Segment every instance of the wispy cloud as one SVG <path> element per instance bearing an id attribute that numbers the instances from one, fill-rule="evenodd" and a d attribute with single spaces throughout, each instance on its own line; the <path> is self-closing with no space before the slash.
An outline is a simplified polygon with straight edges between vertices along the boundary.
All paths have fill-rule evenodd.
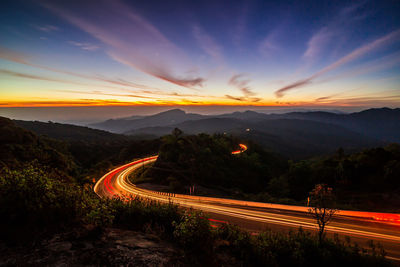
<path id="1" fill-rule="evenodd" d="M 129 90 L 125 91 L 123 89 L 123 91 L 128 93 L 125 93 L 106 92 L 95 90 L 97 91 L 89 91 L 67 90 L 56 90 L 59 92 L 71 93 L 80 94 L 85 94 L 104 95 L 111 96 L 132 97 L 138 98 L 159 99 L 161 95 L 162 96 L 176 97 L 182 100 L 184 99 L 180 97 L 200 97 L 198 98 L 211 97 L 209 96 L 198 95 L 192 94 L 183 94 L 176 92 L 169 92 L 144 90 L 134 91 Z"/>
<path id="2" fill-rule="evenodd" d="M 240 90 L 243 94 L 245 96 L 241 97 L 233 96 L 229 95 L 225 95 L 227 98 L 240 101 L 258 102 L 262 99 L 254 96 L 257 94 L 253 92 L 249 86 L 250 80 L 248 79 L 244 79 L 245 75 L 243 74 L 235 74 L 229 79 L 228 84 L 234 86 Z"/>
<path id="3" fill-rule="evenodd" d="M 391 54 L 381 58 L 374 60 L 362 65 L 355 69 L 319 80 L 318 83 L 326 82 L 338 79 L 347 78 L 348 78 L 369 73 L 373 72 L 377 72 L 383 70 L 396 66 L 400 64 L 400 52 L 396 52 L 396 53 Z"/>
<path id="4" fill-rule="evenodd" d="M 90 106 L 96 105 L 101 106 L 118 105 L 116 106 L 125 105 L 130 105 L 134 104 L 136 105 L 142 101 L 121 101 L 113 99 L 89 99 L 67 100 L 56 100 L 44 99 L 42 100 L 16 101 L 0 101 L 0 106 L 7 107 L 38 107 L 42 106 L 46 107 L 51 106 L 85 106 L 92 105 Z"/>
<path id="5" fill-rule="evenodd" d="M 34 28 L 40 31 L 48 33 L 51 32 L 55 31 L 59 31 L 59 28 L 57 26 L 51 25 L 32 25 Z"/>
<path id="6" fill-rule="evenodd" d="M 89 6 L 83 4 L 82 9 L 74 9 L 69 6 L 68 2 L 63 3 L 50 1 L 46 2 L 44 6 L 77 27 L 90 34 L 108 46 L 108 54 L 115 60 L 163 80 L 181 86 L 190 88 L 203 85 L 204 78 L 196 77 L 184 77 L 174 74 L 178 71 L 185 74 L 188 69 L 184 53 L 164 36 L 157 28 L 133 10 L 128 6 L 118 1 L 103 1 L 96 2 L 96 5 L 90 5 L 90 11 L 88 13 Z"/>
<path id="7" fill-rule="evenodd" d="M 149 86 L 128 81 L 118 78 L 114 79 L 102 76 L 103 75 L 88 75 L 59 69 L 38 64 L 31 62 L 31 56 L 26 54 L 14 51 L 4 47 L 0 46 L 0 59 L 4 59 L 10 61 L 29 66 L 42 69 L 44 70 L 62 74 L 70 75 L 70 76 L 82 78 L 94 81 L 100 81 L 112 84 L 112 85 L 123 86 L 141 89 L 155 89 Z"/>
<path id="8" fill-rule="evenodd" d="M 338 60 L 310 76 L 304 79 L 295 82 L 279 89 L 275 91 L 275 95 L 279 98 L 284 96 L 284 94 L 293 89 L 301 87 L 307 85 L 311 83 L 316 79 L 328 72 L 333 70 L 343 65 L 361 57 L 370 52 L 378 49 L 384 46 L 399 40 L 400 38 L 400 29 L 392 32 L 386 35 L 358 48 L 354 50 L 350 53 L 344 56 Z"/>
<path id="9" fill-rule="evenodd" d="M 99 46 L 92 44 L 84 42 L 68 41 L 68 43 L 72 45 L 80 48 L 84 50 L 93 51 L 97 50 L 98 48 L 99 50 Z"/>
<path id="10" fill-rule="evenodd" d="M 2 46 L 0 46 L 0 58 L 3 59 L 14 62 L 22 64 L 30 65 L 29 61 L 31 57 L 23 53 L 20 53 Z"/>
<path id="11" fill-rule="evenodd" d="M 225 95 L 226 98 L 238 101 L 246 101 L 245 97 L 238 97 L 229 95 Z"/>
<path id="12" fill-rule="evenodd" d="M 333 98 L 338 96 L 341 94 L 334 94 L 332 95 L 320 97 L 315 99 L 315 102 L 322 102 L 329 101 Z"/>
<path id="13" fill-rule="evenodd" d="M 201 49 L 216 61 L 216 62 L 221 63 L 223 62 L 222 49 L 222 47 L 216 43 L 216 41 L 199 26 L 197 25 L 193 27 L 193 34 L 195 38 Z"/>
<path id="14" fill-rule="evenodd" d="M 302 57 L 308 61 L 310 61 L 315 60 L 320 54 L 324 47 L 329 43 L 330 43 L 331 39 L 334 35 L 334 33 L 331 29 L 327 27 L 323 27 L 311 37 L 309 41 L 308 40 L 307 48 Z"/>
<path id="15" fill-rule="evenodd" d="M 57 92 L 61 92 L 78 94 L 93 95 L 113 96 L 116 97 L 123 97 L 140 98 L 153 99 L 157 99 L 156 97 L 142 96 L 144 95 L 127 94 L 109 93 L 104 92 L 100 91 L 86 91 L 68 90 L 57 90 Z"/>
<path id="16" fill-rule="evenodd" d="M 240 8 L 240 13 L 238 14 L 236 24 L 234 28 L 233 37 L 233 43 L 240 49 L 242 48 L 241 44 L 244 37 L 246 33 L 247 21 L 248 14 L 250 9 L 250 1 L 245 1 L 243 2 L 243 6 L 244 7 Z"/>
<path id="17" fill-rule="evenodd" d="M 30 74 L 13 71 L 4 69 L 0 69 L 0 74 L 21 78 L 46 81 L 78 85 L 87 86 L 93 87 L 93 84 L 82 83 L 74 81 L 63 79 L 39 75 Z M 93 77 L 93 80 L 106 81 L 117 85 L 128 86 L 133 87 L 134 84 L 129 82 L 119 83 L 118 80 L 114 80 L 110 79 Z M 151 94 L 156 95 L 160 95 L 161 91 L 153 91 L 145 90 L 133 91 L 131 92 L 140 93 Z M 136 96 L 131 94 L 99 93 L 100 94 L 108 95 L 123 96 Z M 115 87 L 111 87 L 106 85 L 95 85 L 101 87 L 111 88 L 115 89 L 124 90 L 124 88 Z M 68 92 L 81 93 L 89 93 L 84 91 L 70 91 Z M 179 96 L 179 94 L 176 93 L 168 95 L 174 95 Z M 135 88 L 143 88 L 137 85 L 136 84 Z M 141 95 L 137 97 L 142 97 Z M 145 98 L 149 98 L 144 96 L 143 96 Z M 98 92 L 100 91 L 95 91 Z"/>
<path id="18" fill-rule="evenodd" d="M 53 82 L 58 82 L 71 84 L 80 85 L 88 85 L 81 83 L 72 81 L 56 78 L 41 76 L 37 75 L 29 74 L 18 72 L 2 69 L 0 69 L 0 74 L 3 74 L 16 77 L 23 78 L 38 80 L 48 81 Z"/>
<path id="19" fill-rule="evenodd" d="M 282 42 L 286 37 L 291 30 L 291 27 L 288 27 L 290 20 L 286 15 L 281 15 L 284 16 L 280 19 L 279 23 L 272 27 L 266 35 L 258 44 L 258 52 L 263 56 L 269 58 L 279 52 L 282 52 Z"/>
<path id="20" fill-rule="evenodd" d="M 381 105 L 385 106 L 390 105 L 397 105 L 400 100 L 400 94 L 394 94 L 396 95 L 382 96 L 373 96 L 367 97 L 363 96 L 359 97 L 344 97 L 340 98 L 332 96 L 328 96 L 317 101 L 318 102 L 325 105 L 344 106 L 359 106 L 363 105 L 368 106 L 374 106 Z"/>
<path id="21" fill-rule="evenodd" d="M 226 98 L 233 100 L 244 102 L 258 102 L 262 100 L 262 98 L 254 97 L 243 97 L 237 96 L 225 95 Z"/>
<path id="22" fill-rule="evenodd" d="M 280 98 L 284 96 L 286 92 L 295 88 L 301 87 L 311 83 L 312 79 L 312 77 L 309 77 L 309 78 L 297 81 L 291 84 L 281 88 L 275 92 L 276 97 Z"/>
<path id="23" fill-rule="evenodd" d="M 198 86 L 202 87 L 205 79 L 199 77 L 197 78 L 182 78 L 174 75 L 170 73 L 167 68 L 163 67 L 160 62 L 159 66 L 151 64 L 150 69 L 145 66 L 143 67 L 139 65 L 135 64 L 134 60 L 131 60 L 127 54 L 128 58 L 124 58 L 117 54 L 110 52 L 109 55 L 117 61 L 132 67 L 140 70 L 148 74 L 158 78 L 164 80 L 180 86 L 190 88 Z"/>
<path id="24" fill-rule="evenodd" d="M 284 24 L 282 24 L 272 30 L 260 43 L 258 47 L 258 50 L 260 54 L 266 57 L 268 57 L 280 50 L 279 49 L 278 41 L 279 37 L 282 33 L 284 26 Z"/>
<path id="25" fill-rule="evenodd" d="M 75 77 L 83 78 L 88 80 L 105 82 L 116 86 L 111 86 L 103 84 L 99 85 L 90 84 L 78 82 L 72 80 L 57 78 L 49 76 L 38 75 L 25 73 L 4 69 L 0 69 L 0 74 L 7 75 L 20 78 L 55 82 L 78 85 L 88 86 L 92 87 L 95 86 L 116 89 L 132 94 L 101 93 L 98 94 L 120 96 L 131 96 L 147 98 L 154 98 L 162 96 L 189 97 L 197 97 L 204 98 L 213 97 L 215 96 L 171 92 L 164 91 L 157 88 L 136 83 L 120 78 L 110 78 L 99 75 L 86 75 L 52 68 L 32 63 L 28 61 L 29 56 L 0 47 L 0 59 L 5 59 L 14 62 L 57 73 L 66 74 Z M 86 91 L 71 91 L 68 92 L 81 93 L 89 93 Z M 144 96 L 142 94 L 149 95 L 154 95 L 154 97 Z M 101 92 L 99 91 L 93 91 L 93 95 L 96 92 Z M 135 88 L 133 90 L 128 88 Z M 136 94 L 140 94 L 142 95 L 134 95 Z"/>
<path id="26" fill-rule="evenodd" d="M 260 43 L 259 48 L 259 52 L 264 56 L 269 56 L 274 53 L 278 50 L 278 46 L 272 41 L 270 37 L 267 37 Z"/>
<path id="27" fill-rule="evenodd" d="M 334 51 L 343 44 L 350 34 L 354 27 L 356 22 L 361 18 L 354 13 L 365 4 L 365 1 L 360 1 L 360 2 L 345 7 L 339 10 L 339 12 L 329 21 L 323 26 L 316 31 L 311 37 L 307 43 L 307 47 L 302 57 L 306 62 L 307 67 L 312 64 L 320 58 L 323 53 L 326 54 L 328 49 Z"/>
<path id="28" fill-rule="evenodd" d="M 248 79 L 243 79 L 244 75 L 245 74 L 235 74 L 237 75 L 233 75 L 228 82 L 229 85 L 232 85 L 236 87 L 240 90 L 241 90 L 244 95 L 247 96 L 252 96 L 256 94 L 250 90 L 249 84 L 250 80 Z"/>

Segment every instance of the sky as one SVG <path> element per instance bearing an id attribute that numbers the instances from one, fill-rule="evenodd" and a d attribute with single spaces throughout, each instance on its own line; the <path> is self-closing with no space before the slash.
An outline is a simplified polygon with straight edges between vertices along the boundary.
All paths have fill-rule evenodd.
<path id="1" fill-rule="evenodd" d="M 304 107 L 337 108 L 400 107 L 400 0 L 364 1 L 179 1 L 104 1 L 46 1 L 14 0 L 1 2 L 0 19 L 0 107 L 83 107 L 102 106 L 155 107 L 183 106 L 190 107 L 224 106 L 235 107 Z"/>

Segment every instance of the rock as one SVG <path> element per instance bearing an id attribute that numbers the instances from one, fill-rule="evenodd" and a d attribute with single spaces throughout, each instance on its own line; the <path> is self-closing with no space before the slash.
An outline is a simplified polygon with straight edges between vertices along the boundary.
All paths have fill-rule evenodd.
<path id="1" fill-rule="evenodd" d="M 171 243 L 161 240 L 155 235 L 119 229 L 106 229 L 99 238 L 94 238 L 89 235 L 85 235 L 73 233 L 69 233 L 61 235 L 56 235 L 52 238 L 33 248 L 9 248 L 0 245 L 0 265 L 10 265 L 63 266 L 182 266 L 182 257 L 183 253 Z"/>

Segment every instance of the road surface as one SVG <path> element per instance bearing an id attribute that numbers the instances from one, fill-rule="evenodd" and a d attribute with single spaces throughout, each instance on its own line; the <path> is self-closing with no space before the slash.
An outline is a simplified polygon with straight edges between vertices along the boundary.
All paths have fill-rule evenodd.
<path id="1" fill-rule="evenodd" d="M 295 206 L 228 199 L 177 194 L 153 191 L 141 188 L 131 183 L 128 178 L 129 174 L 145 165 L 156 161 L 157 155 L 126 164 L 111 171 L 98 180 L 94 187 L 95 193 L 101 197 L 128 196 L 138 196 L 167 203 L 172 202 L 181 206 L 197 209 L 209 213 L 213 222 L 228 222 L 233 223 L 255 232 L 267 229 L 274 229 L 285 230 L 302 228 L 308 230 L 315 231 L 317 227 L 315 221 L 308 213 L 308 208 L 303 206 Z M 380 243 L 384 246 L 388 258 L 400 262 L 400 214 L 351 211 L 340 210 L 326 229 L 328 234 L 337 233 L 340 237 L 348 236 L 363 247 L 370 239 Z M 247 147 L 241 147 L 242 152 Z M 237 154 L 235 150 L 232 154 Z"/>

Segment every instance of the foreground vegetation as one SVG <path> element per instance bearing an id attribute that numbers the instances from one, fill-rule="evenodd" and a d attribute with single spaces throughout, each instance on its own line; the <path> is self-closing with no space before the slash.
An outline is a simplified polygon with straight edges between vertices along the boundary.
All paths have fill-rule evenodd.
<path id="1" fill-rule="evenodd" d="M 337 237 L 333 240 L 327 239 L 320 242 L 316 236 L 301 230 L 287 234 L 268 231 L 253 235 L 229 224 L 224 224 L 214 229 L 205 215 L 199 212 L 181 209 L 173 204 L 162 204 L 136 198 L 131 200 L 125 199 L 116 199 L 110 200 L 98 198 L 90 188 L 71 183 L 66 184 L 37 166 L 28 165 L 19 170 L 3 169 L 0 178 L 0 206 L 1 226 L 0 239 L 10 245 L 17 243 L 31 244 L 38 239 L 49 238 L 51 234 L 90 225 L 93 233 L 104 231 L 109 227 L 117 227 L 155 233 L 163 239 L 169 240 L 181 248 L 186 255 L 182 264 L 196 264 L 201 265 L 208 264 L 219 265 L 223 263 L 226 255 L 237 264 L 242 264 L 248 266 L 269 265 L 274 266 L 316 266 L 322 263 L 327 266 L 337 266 L 341 264 L 350 264 L 357 266 L 382 266 L 390 264 L 384 259 L 384 251 L 372 245 L 370 253 L 361 249 L 356 245 L 341 241 Z"/>
<path id="2" fill-rule="evenodd" d="M 352 264 L 358 266 L 380 266 L 389 264 L 384 258 L 384 251 L 373 244 L 368 252 L 347 241 L 325 239 L 321 241 L 314 235 L 301 230 L 289 233 L 277 233 L 269 231 L 253 235 L 229 224 L 224 224 L 216 228 L 212 227 L 204 214 L 180 208 L 172 204 L 167 205 L 139 199 L 101 199 L 92 191 L 93 177 L 101 177 L 109 168 L 156 151 L 162 142 L 160 157 L 152 169 L 142 172 L 178 190 L 188 185 L 207 183 L 220 189 L 226 187 L 226 192 L 239 196 L 267 198 L 293 197 L 290 201 L 302 200 L 302 192 L 297 196 L 292 193 L 301 192 L 317 180 L 314 175 L 296 190 L 290 188 L 290 184 L 307 173 L 302 167 L 305 162 L 290 162 L 255 145 L 250 145 L 246 153 L 234 156 L 230 153 L 240 141 L 232 137 L 221 135 L 184 136 L 178 132 L 161 140 L 146 141 L 124 140 L 106 141 L 108 137 L 91 140 L 56 140 L 40 136 L 18 127 L 8 119 L 0 118 L 0 229 L 0 249 L 3 243 L 8 247 L 21 246 L 30 251 L 42 240 L 50 239 L 55 234 L 73 231 L 88 232 L 87 236 L 98 238 L 111 227 L 152 233 L 180 248 L 185 254 L 182 265 L 245 265 L 300 266 Z M 398 147 L 384 148 L 385 158 L 380 166 L 385 166 L 385 177 L 396 175 Z M 352 155 L 335 156 L 332 166 L 346 162 Z M 100 264 L 95 259 L 86 263 Z M 352 162 L 361 162 L 356 156 Z M 330 166 L 331 161 L 322 161 Z"/>

